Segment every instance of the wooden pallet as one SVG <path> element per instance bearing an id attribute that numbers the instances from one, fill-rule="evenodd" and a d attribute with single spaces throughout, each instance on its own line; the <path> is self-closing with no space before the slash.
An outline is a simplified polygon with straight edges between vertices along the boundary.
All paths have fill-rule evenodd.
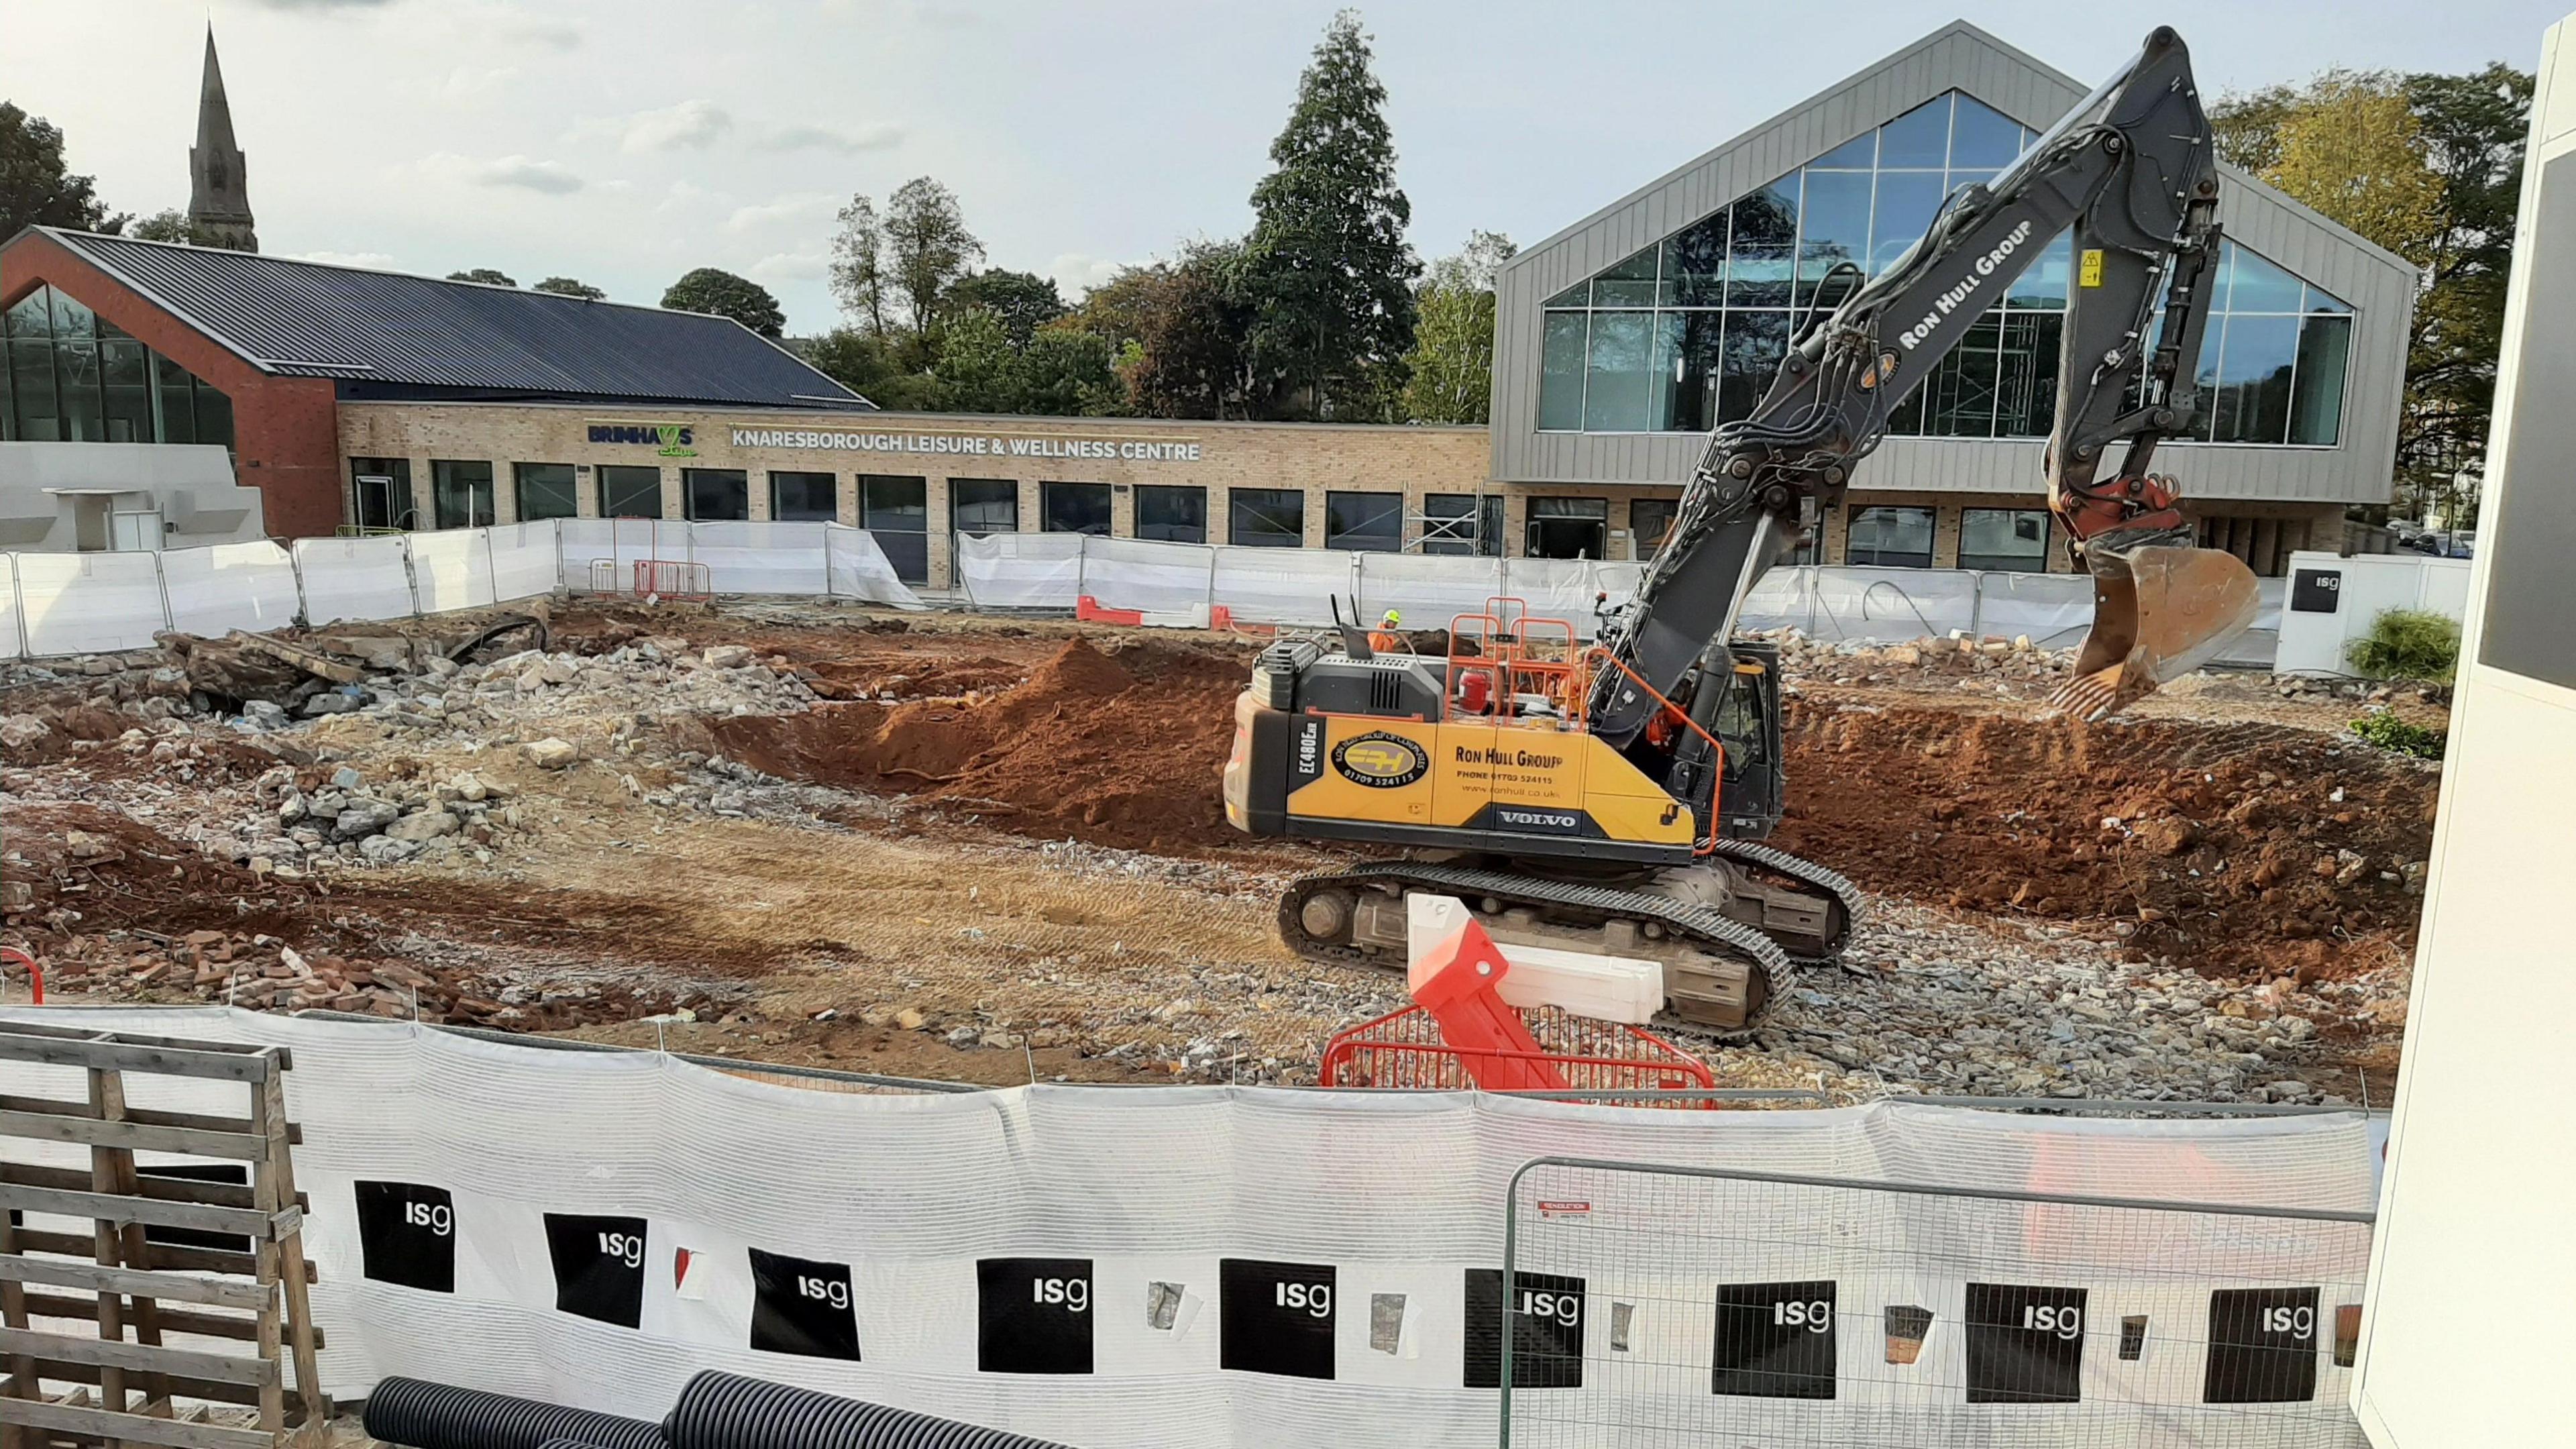
<path id="1" fill-rule="evenodd" d="M 131 1443 L 187 1449 L 279 1449 L 294 1436 L 316 1449 L 327 1441 L 329 1406 L 320 1386 L 307 1288 L 313 1277 L 299 1238 L 304 1205 L 295 1187 L 282 1081 L 292 1062 L 287 1050 L 0 1021 L 0 1060 L 75 1069 L 88 1078 L 85 1101 L 0 1095 L 0 1138 L 86 1146 L 88 1170 L 0 1160 L 0 1205 L 18 1214 L 92 1220 L 88 1235 L 0 1223 L 0 1449 Z M 237 1118 L 129 1107 L 126 1082 L 135 1074 L 236 1084 L 247 1094 L 247 1114 Z M 242 1183 L 171 1174 L 168 1165 L 136 1167 L 137 1150 L 233 1166 Z M 165 1333 L 240 1341 L 239 1353 L 167 1347 Z M 87 1332 L 38 1330 L 37 1320 L 87 1323 Z"/>

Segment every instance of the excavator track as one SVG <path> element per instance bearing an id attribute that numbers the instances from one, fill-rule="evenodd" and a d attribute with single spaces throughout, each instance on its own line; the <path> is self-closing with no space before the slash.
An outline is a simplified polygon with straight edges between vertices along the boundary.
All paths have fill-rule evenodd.
<path id="1" fill-rule="evenodd" d="M 1841 907 L 1840 929 L 1832 934 L 1824 951 L 1816 954 L 1791 954 L 1792 961 L 1801 966 L 1833 965 L 1841 956 L 1863 914 L 1864 900 L 1859 888 L 1844 875 L 1771 846 L 1750 841 L 1722 840 L 1717 842 L 1711 854 L 1758 870 L 1773 873 L 1833 896 Z"/>
<path id="2" fill-rule="evenodd" d="M 1403 955 L 1320 937 L 1308 929 L 1308 902 L 1330 891 L 1354 897 L 1376 890 L 1399 898 L 1414 890 L 1463 898 L 1482 920 L 1522 909 L 1543 912 L 1548 925 L 1581 928 L 1620 922 L 1660 925 L 1665 940 L 1690 947 L 1716 969 L 1692 966 L 1667 972 L 1667 1010 L 1686 1023 L 1722 1032 L 1747 1027 L 1771 995 L 1786 988 L 1796 959 L 1760 931 L 1707 906 L 1642 892 L 1458 866 L 1396 860 L 1372 862 L 1298 879 L 1282 894 L 1278 920 L 1283 940 L 1302 955 L 1319 961 L 1403 969 Z"/>

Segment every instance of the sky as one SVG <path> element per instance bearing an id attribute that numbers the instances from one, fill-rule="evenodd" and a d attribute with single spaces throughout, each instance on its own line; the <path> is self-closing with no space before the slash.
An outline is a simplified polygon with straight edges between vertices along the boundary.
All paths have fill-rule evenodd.
<path id="1" fill-rule="evenodd" d="M 819 332 L 839 320 L 824 277 L 835 212 L 856 192 L 876 199 L 923 174 L 950 185 L 992 264 L 1054 276 L 1071 300 L 1120 266 L 1249 229 L 1249 198 L 1334 0 L 518 0 L 0 0 L 0 96 L 63 128 L 73 171 L 94 175 L 104 201 L 140 215 L 186 204 L 205 24 L 213 23 L 264 251 L 428 274 L 494 266 L 522 282 L 570 274 L 627 301 L 654 302 L 680 273 L 707 264 L 753 277 L 779 295 L 793 333 Z M 2149 8 L 2053 3 L 1631 3 L 1627 0 L 1378 0 L 1360 7 L 1385 86 L 1415 247 L 1427 258 L 1456 251 L 1473 228 L 1532 243 L 1955 18 L 1964 18 L 2091 86 L 2123 62 L 2152 23 L 2174 24 L 2190 44 L 2205 93 L 2241 91 L 2338 67 L 2465 71 L 2499 59 L 2530 68 L 2543 30 L 2576 0 L 2175 0 Z"/>

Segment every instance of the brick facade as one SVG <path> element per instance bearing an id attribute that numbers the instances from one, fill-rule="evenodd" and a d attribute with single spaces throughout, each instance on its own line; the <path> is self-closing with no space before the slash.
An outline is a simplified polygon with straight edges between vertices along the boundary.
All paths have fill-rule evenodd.
<path id="1" fill-rule="evenodd" d="M 272 376 L 263 372 L 44 235 L 30 233 L 0 253 L 0 309 L 13 304 L 39 285 L 53 285 L 226 394 L 233 405 L 238 482 L 260 490 L 267 527 L 278 537 L 329 535 L 343 521 L 341 473 L 334 384 L 326 379 Z"/>

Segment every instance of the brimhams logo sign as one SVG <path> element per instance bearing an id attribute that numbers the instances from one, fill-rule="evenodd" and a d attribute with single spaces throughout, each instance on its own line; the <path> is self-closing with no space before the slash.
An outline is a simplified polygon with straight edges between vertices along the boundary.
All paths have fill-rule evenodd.
<path id="1" fill-rule="evenodd" d="M 679 457 L 696 456 L 693 428 L 685 425 L 653 423 L 594 423 L 588 425 L 588 441 L 595 444 L 639 445 L 655 446 L 660 456 Z"/>

